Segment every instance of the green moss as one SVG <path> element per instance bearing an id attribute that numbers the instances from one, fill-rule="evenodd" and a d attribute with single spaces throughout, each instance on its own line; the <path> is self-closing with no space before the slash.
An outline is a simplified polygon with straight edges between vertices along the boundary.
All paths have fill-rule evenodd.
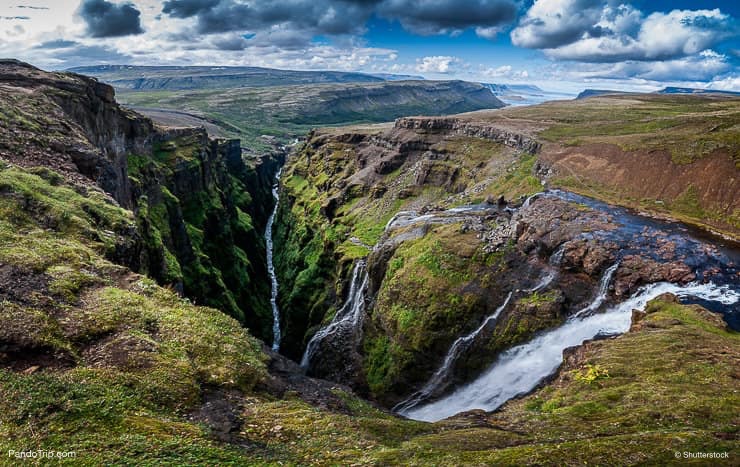
<path id="1" fill-rule="evenodd" d="M 53 278 L 49 285 L 49 290 L 53 293 L 60 296 L 67 302 L 72 303 L 78 299 L 80 293 L 83 288 L 103 283 L 98 275 L 89 271 L 81 270 L 65 265 L 58 264 L 48 268 L 46 272 Z"/>
<path id="2" fill-rule="evenodd" d="M 365 351 L 367 356 L 366 368 L 368 385 L 371 390 L 376 393 L 382 393 L 386 391 L 393 376 L 394 364 L 394 356 L 391 348 L 392 344 L 388 336 L 381 336 L 366 341 L 366 347 Z"/>
<path id="3" fill-rule="evenodd" d="M 534 175 L 534 167 L 537 161 L 537 156 L 530 154 L 524 154 L 508 168 L 506 174 L 501 177 L 495 179 L 486 189 L 485 193 L 495 196 L 499 196 L 503 195 L 506 199 L 515 199 L 524 196 L 536 193 L 542 190 L 542 185 L 539 180 Z"/>
<path id="4" fill-rule="evenodd" d="M 539 306 L 545 304 L 554 302 L 558 297 L 559 295 L 557 291 L 553 291 L 543 292 L 536 291 L 531 294 L 518 300 L 519 304 L 528 305 Z"/>
<path id="5" fill-rule="evenodd" d="M 689 185 L 684 192 L 671 203 L 673 209 L 683 214 L 700 219 L 706 216 L 705 212 L 698 197 L 697 190 L 693 185 Z"/>

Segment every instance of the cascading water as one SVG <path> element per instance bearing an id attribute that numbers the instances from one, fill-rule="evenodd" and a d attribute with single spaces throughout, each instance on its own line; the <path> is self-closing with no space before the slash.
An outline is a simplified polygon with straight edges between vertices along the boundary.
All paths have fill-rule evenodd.
<path id="1" fill-rule="evenodd" d="M 738 328 L 740 292 L 737 281 L 738 252 L 719 243 L 709 243 L 679 224 L 664 222 L 639 215 L 626 209 L 607 205 L 599 201 L 562 191 L 547 191 L 527 199 L 521 207 L 526 208 L 532 205 L 538 197 L 552 197 L 581 204 L 606 214 L 613 229 L 584 233 L 582 237 L 619 244 L 620 259 L 632 255 L 664 262 L 664 245 L 671 245 L 668 256 L 679 259 L 694 270 L 697 281 L 686 285 L 663 282 L 645 286 L 639 289 L 627 300 L 614 305 L 605 306 L 610 285 L 619 267 L 619 262 L 604 271 L 591 303 L 573 314 L 562 326 L 539 334 L 528 342 L 514 347 L 500 354 L 491 367 L 476 379 L 435 401 L 403 410 L 403 415 L 416 420 L 435 421 L 472 409 L 494 410 L 513 397 L 530 392 L 545 378 L 554 373 L 561 363 L 563 350 L 600 336 L 621 334 L 629 330 L 632 309 L 642 309 L 648 301 L 664 293 L 674 293 L 684 303 L 699 303 L 708 309 L 722 313 L 726 321 L 734 328 Z M 552 255 L 548 266 L 554 268 L 556 276 L 564 254 L 562 247 Z M 547 271 L 531 291 L 547 287 L 551 274 Z"/>
<path id="2" fill-rule="evenodd" d="M 669 283 L 657 283 L 639 289 L 630 299 L 611 307 L 605 312 L 579 317 L 573 317 L 560 327 L 542 334 L 525 344 L 514 347 L 503 353 L 489 369 L 477 379 L 443 398 L 429 404 L 408 410 L 404 415 L 415 420 L 436 421 L 473 409 L 494 410 L 513 397 L 528 393 L 542 380 L 556 371 L 562 361 L 562 352 L 567 348 L 581 344 L 600 335 L 617 335 L 629 330 L 632 309 L 643 309 L 648 301 L 664 293 L 672 293 L 682 298 L 695 298 L 724 305 L 732 305 L 740 302 L 740 294 L 727 285 L 719 286 L 712 283 L 682 286 Z"/>
<path id="3" fill-rule="evenodd" d="M 544 269 L 545 272 L 538 283 L 533 287 L 525 290 L 527 292 L 537 292 L 547 287 L 558 277 L 558 273 L 556 267 L 560 266 L 564 253 L 565 248 L 562 244 L 551 256 L 548 262 L 549 268 Z"/>
<path id="4" fill-rule="evenodd" d="M 538 193 L 533 194 L 526 198 L 521 207 L 525 208 L 529 207 L 532 201 L 544 193 L 540 192 Z"/>
<path id="5" fill-rule="evenodd" d="M 447 381 L 456 362 L 460 356 L 470 345 L 487 325 L 497 319 L 500 314 L 508 305 L 514 293 L 510 292 L 502 305 L 501 305 L 490 315 L 482 322 L 480 326 L 468 335 L 458 338 L 451 346 L 444 360 L 442 365 L 434 374 L 421 390 L 417 392 L 407 399 L 394 407 L 393 411 L 404 414 L 433 394 L 443 383 Z"/>
<path id="6" fill-rule="evenodd" d="M 272 236 L 274 221 L 278 210 L 279 198 L 279 182 L 282 170 L 281 168 L 277 173 L 275 179 L 275 183 L 272 188 L 272 194 L 275 201 L 275 206 L 271 214 L 268 219 L 265 235 L 267 251 L 267 264 L 268 272 L 271 282 L 271 306 L 273 317 L 273 338 L 272 351 L 279 351 L 281 339 L 280 318 L 280 311 L 277 303 L 278 291 L 278 282 L 273 260 L 273 240 Z"/>
<path id="7" fill-rule="evenodd" d="M 614 274 L 619 266 L 619 261 L 608 268 L 604 273 L 600 281 L 599 288 L 596 296 L 590 304 L 577 312 L 573 317 L 578 317 L 595 311 L 605 302 L 609 289 L 609 285 Z"/>
<path id="8" fill-rule="evenodd" d="M 309 368 L 312 360 L 321 342 L 328 337 L 337 332 L 356 332 L 360 327 L 362 321 L 365 305 L 365 298 L 368 282 L 367 266 L 365 260 L 358 260 L 354 267 L 351 281 L 349 294 L 343 306 L 338 310 L 330 324 L 317 332 L 309 342 L 303 355 L 301 362 L 302 368 Z"/>

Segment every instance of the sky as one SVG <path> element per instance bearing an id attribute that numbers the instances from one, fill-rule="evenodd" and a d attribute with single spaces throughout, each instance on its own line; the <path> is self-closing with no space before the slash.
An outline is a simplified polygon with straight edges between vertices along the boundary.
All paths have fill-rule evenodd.
<path id="1" fill-rule="evenodd" d="M 224 0 L 0 0 L 0 57 L 21 59 L 45 69 L 64 69 L 77 66 L 104 64 L 158 65 L 257 66 L 304 70 L 319 69 L 405 74 L 434 79 L 458 79 L 491 83 L 535 84 L 553 91 L 577 92 L 585 88 L 649 91 L 672 85 L 740 91 L 740 1 L 674 0 Z"/>

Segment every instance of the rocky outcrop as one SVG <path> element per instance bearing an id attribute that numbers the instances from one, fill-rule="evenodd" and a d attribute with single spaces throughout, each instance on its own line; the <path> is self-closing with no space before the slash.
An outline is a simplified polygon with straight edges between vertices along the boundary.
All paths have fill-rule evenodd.
<path id="1" fill-rule="evenodd" d="M 541 150 L 542 144 L 534 138 L 491 124 L 475 122 L 456 118 L 435 117 L 404 117 L 396 120 L 395 124 L 396 128 L 428 132 L 443 132 L 448 135 L 459 135 L 486 139 L 504 144 L 515 149 L 535 154 Z"/>

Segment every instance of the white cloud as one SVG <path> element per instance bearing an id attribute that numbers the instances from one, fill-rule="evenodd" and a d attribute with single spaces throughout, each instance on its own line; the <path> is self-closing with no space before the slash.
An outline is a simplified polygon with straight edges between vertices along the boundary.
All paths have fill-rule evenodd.
<path id="1" fill-rule="evenodd" d="M 529 72 L 526 70 L 515 70 L 511 65 L 504 65 L 494 68 L 489 68 L 481 70 L 481 74 L 485 79 L 506 80 L 524 80 L 529 78 Z"/>
<path id="2" fill-rule="evenodd" d="M 718 9 L 708 10 L 674 10 L 668 13 L 656 12 L 644 17 L 643 13 L 627 4 L 616 4 L 611 0 L 537 0 L 511 34 L 512 42 L 517 46 L 542 49 L 546 55 L 554 59 L 590 62 L 616 62 L 628 60 L 641 60 L 650 61 L 679 59 L 709 49 L 721 41 L 739 32 L 732 18 Z"/>
<path id="3" fill-rule="evenodd" d="M 653 83 L 665 82 L 680 83 L 694 82 L 693 87 L 705 87 L 697 82 L 706 84 L 716 76 L 727 72 L 733 68 L 727 57 L 710 50 L 695 55 L 672 60 L 654 62 L 640 61 L 629 61 L 614 63 L 555 63 L 542 74 L 552 79 L 577 81 L 610 80 L 628 80 L 643 81 Z"/>
<path id="4" fill-rule="evenodd" d="M 723 77 L 718 77 L 714 79 L 709 83 L 708 82 L 707 88 L 714 89 L 725 90 L 729 91 L 740 92 L 740 74 L 734 74 L 729 76 Z"/>
<path id="5" fill-rule="evenodd" d="M 453 72 L 452 65 L 459 64 L 462 62 L 459 58 L 451 56 L 428 56 L 417 60 L 416 71 L 422 73 L 434 73 L 447 74 Z"/>
<path id="6" fill-rule="evenodd" d="M 498 27 L 476 27 L 475 30 L 476 35 L 483 38 L 491 40 L 495 39 L 497 35 L 502 32 L 502 28 Z"/>
<path id="7" fill-rule="evenodd" d="M 528 48 L 554 48 L 570 43 L 582 37 L 583 33 L 593 28 L 600 19 L 604 6 L 603 0 L 537 0 L 520 21 L 518 26 L 511 33 L 512 44 Z"/>
<path id="8" fill-rule="evenodd" d="M 730 21 L 730 17 L 716 9 L 691 11 L 675 10 L 668 13 L 654 13 L 645 18 L 633 36 L 620 29 L 619 16 L 613 20 L 605 19 L 600 22 L 604 28 L 613 32 L 599 37 L 586 37 L 562 47 L 544 50 L 551 58 L 594 62 L 605 61 L 616 62 L 626 60 L 670 60 L 696 54 L 711 47 L 728 36 L 728 29 L 722 25 Z"/>

